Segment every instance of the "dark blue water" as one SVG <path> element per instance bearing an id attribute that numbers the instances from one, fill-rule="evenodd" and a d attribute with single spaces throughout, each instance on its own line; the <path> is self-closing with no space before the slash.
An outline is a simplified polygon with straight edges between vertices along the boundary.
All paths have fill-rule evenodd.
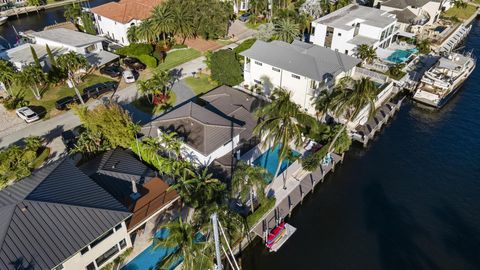
<path id="1" fill-rule="evenodd" d="M 6 24 L 0 26 L 0 44 L 6 48 L 8 48 L 9 43 L 12 47 L 17 40 L 15 30 L 18 32 L 30 30 L 40 31 L 46 26 L 58 23 L 65 22 L 65 19 L 63 15 L 64 11 L 63 6 L 58 8 L 50 9 L 44 11 L 40 11 L 38 14 L 35 12 L 29 13 L 29 15 L 21 15 L 18 19 L 15 17 L 10 17 Z M 91 0 L 91 1 L 80 3 L 84 7 L 94 7 L 110 1 L 112 0 Z"/>
<path id="2" fill-rule="evenodd" d="M 477 68 L 458 95 L 440 111 L 431 112 L 407 103 L 393 121 L 367 149 L 356 146 L 349 152 L 343 165 L 328 178 L 328 182 L 319 188 L 294 213 L 289 222 L 299 229 L 279 252 L 271 254 L 258 242 L 243 253 L 243 269 L 381 269 L 388 270 L 427 269 L 480 269 L 480 68 Z M 476 21 L 466 45 L 468 49 L 480 49 L 480 22 Z"/>

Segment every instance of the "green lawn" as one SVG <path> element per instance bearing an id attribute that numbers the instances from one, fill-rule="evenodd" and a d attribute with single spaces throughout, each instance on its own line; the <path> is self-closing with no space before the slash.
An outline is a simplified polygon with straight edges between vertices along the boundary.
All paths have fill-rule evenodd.
<path id="1" fill-rule="evenodd" d="M 165 62 L 158 65 L 158 68 L 162 70 L 169 70 L 179 65 L 199 57 L 202 56 L 200 52 L 191 48 L 188 49 L 182 50 L 177 50 L 169 53 L 168 52 L 166 57 Z"/>
<path id="2" fill-rule="evenodd" d="M 150 103 L 145 96 L 141 96 L 141 97 L 132 102 L 132 103 L 135 107 L 141 111 L 152 115 L 161 113 L 163 110 L 158 107 L 156 108 L 152 106 L 154 105 Z M 172 107 L 175 105 L 176 101 L 176 96 L 175 92 L 172 91 L 169 98 L 168 103 L 169 105 L 166 107 Z"/>
<path id="3" fill-rule="evenodd" d="M 52 110 L 55 110 L 55 101 L 63 97 L 75 95 L 75 90 L 70 88 L 65 84 L 58 86 L 52 86 L 45 90 L 42 96 L 42 100 L 36 100 L 32 93 L 29 89 L 23 89 L 21 94 L 25 100 L 29 101 L 31 106 L 35 106 L 42 107 L 38 110 L 46 110 L 46 117 L 49 117 Z M 83 88 L 98 83 L 102 82 L 111 81 L 112 79 L 106 77 L 95 75 L 87 75 L 84 79 L 82 83 L 78 85 L 78 89 L 82 92 Z"/>
<path id="4" fill-rule="evenodd" d="M 476 7 L 470 4 L 465 8 L 464 9 L 453 7 L 449 9 L 443 13 L 443 16 L 451 18 L 452 17 L 456 17 L 461 20 L 465 20 L 469 18 L 475 13 L 476 9 Z M 480 1 L 480 0 L 476 0 L 479 1 Z"/>
<path id="5" fill-rule="evenodd" d="M 195 77 L 188 77 L 184 79 L 184 81 L 193 91 L 196 95 L 198 95 L 209 91 L 214 88 L 218 86 L 218 83 L 214 81 L 211 81 L 209 76 L 205 74 L 200 74 Z"/>
<path id="6" fill-rule="evenodd" d="M 248 216 L 247 217 L 247 223 L 249 227 L 251 227 L 255 225 L 267 212 L 275 206 L 276 199 L 275 197 L 271 197 L 271 198 L 264 199 L 266 200 L 255 210 L 256 211 Z"/>

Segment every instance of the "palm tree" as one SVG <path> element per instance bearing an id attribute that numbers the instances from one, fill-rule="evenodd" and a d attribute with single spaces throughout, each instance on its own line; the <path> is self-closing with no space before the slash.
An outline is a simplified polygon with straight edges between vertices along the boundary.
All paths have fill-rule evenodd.
<path id="1" fill-rule="evenodd" d="M 154 85 L 156 85 L 159 90 L 160 88 L 161 93 L 165 95 L 166 95 L 171 85 L 172 76 L 168 71 L 160 70 L 158 71 L 153 73 L 151 79 Z"/>
<path id="2" fill-rule="evenodd" d="M 357 50 L 357 56 L 364 62 L 366 62 L 370 64 L 377 58 L 376 51 L 373 47 L 366 44 L 363 44 L 359 46 Z"/>
<path id="3" fill-rule="evenodd" d="M 334 97 L 333 91 L 325 90 L 321 91 L 320 91 L 319 95 L 313 98 L 313 105 L 317 113 L 317 119 L 324 116 L 328 113 L 328 108 L 330 108 L 333 100 L 333 95 Z"/>
<path id="4" fill-rule="evenodd" d="M 154 30 L 157 37 L 161 34 L 164 42 L 166 42 L 166 35 L 173 32 L 177 26 L 175 24 L 175 17 L 173 12 L 169 5 L 158 5 L 153 10 L 151 15 L 151 19 L 153 22 Z"/>
<path id="5" fill-rule="evenodd" d="M 64 12 L 64 16 L 67 21 L 73 22 L 76 24 L 75 20 L 81 15 L 81 10 L 80 6 L 76 3 L 74 2 L 73 4 L 68 6 L 65 10 Z"/>
<path id="6" fill-rule="evenodd" d="M 258 136 L 263 136 L 264 145 L 279 147 L 278 156 L 279 154 L 279 162 L 273 178 L 278 176 L 281 165 L 288 155 L 289 147 L 291 140 L 297 148 L 303 143 L 302 132 L 306 126 L 315 127 L 317 123 L 315 119 L 301 110 L 299 105 L 292 101 L 290 92 L 281 88 L 274 90 L 271 96 L 272 102 L 267 104 L 256 111 L 256 116 L 263 120 L 254 128 L 254 133 Z M 286 190 L 286 180 L 284 176 L 283 183 Z"/>
<path id="7" fill-rule="evenodd" d="M 298 24 L 293 21 L 289 18 L 285 18 L 280 20 L 275 24 L 275 30 L 277 38 L 283 41 L 290 43 L 294 40 L 294 38 L 298 36 L 300 32 L 300 28 Z"/>
<path id="8" fill-rule="evenodd" d="M 431 44 L 430 40 L 426 39 L 422 39 L 424 40 L 419 40 L 416 45 L 420 52 L 420 53 L 425 54 L 426 54 L 430 53 L 431 49 Z"/>
<path id="9" fill-rule="evenodd" d="M 459 9 L 464 9 L 468 7 L 468 5 L 465 1 L 461 0 L 455 0 L 453 3 L 454 6 Z"/>
<path id="10" fill-rule="evenodd" d="M 154 249 L 165 248 L 174 251 L 157 264 L 157 269 L 168 269 L 178 262 L 182 261 L 182 269 L 194 270 L 209 269 L 214 269 L 213 258 L 205 254 L 213 254 L 211 242 L 202 239 L 198 239 L 198 229 L 192 225 L 184 222 L 179 218 L 178 220 L 168 223 L 160 228 L 168 231 L 168 236 L 162 239 L 154 239 Z"/>
<path id="11" fill-rule="evenodd" d="M 127 38 L 130 43 L 134 43 L 138 42 L 138 26 L 134 25 L 132 25 L 128 28 L 127 33 Z"/>
<path id="12" fill-rule="evenodd" d="M 243 161 L 239 161 L 236 166 L 235 170 L 232 177 L 232 191 L 234 196 L 238 195 L 240 200 L 244 202 L 249 198 L 251 207 L 252 214 L 254 211 L 254 196 L 256 192 L 260 202 L 264 200 L 265 194 L 266 181 L 270 174 L 263 167 L 255 166 L 251 166 Z"/>
<path id="13" fill-rule="evenodd" d="M 160 143 L 165 149 L 168 153 L 169 158 L 173 158 L 171 156 L 172 152 L 177 158 L 180 154 L 181 144 L 182 144 L 180 140 L 177 137 L 177 133 L 175 132 L 162 132 L 159 137 L 159 141 Z"/>
<path id="14" fill-rule="evenodd" d="M 138 40 L 149 43 L 154 44 L 157 38 L 157 37 L 156 33 L 154 29 L 154 25 L 153 20 L 149 19 L 145 19 L 147 20 L 143 20 L 137 28 L 137 36 Z"/>
<path id="15" fill-rule="evenodd" d="M 57 58 L 56 62 L 59 68 L 63 70 L 68 74 L 68 78 L 74 89 L 78 97 L 82 104 L 85 104 L 83 99 L 76 85 L 79 79 L 76 79 L 76 75 L 80 70 L 88 68 L 89 64 L 87 60 L 84 56 L 79 54 L 75 52 L 68 52 L 68 53 L 61 55 Z"/>
<path id="16" fill-rule="evenodd" d="M 7 92 L 11 97 L 14 94 L 10 91 L 10 87 L 14 79 L 15 75 L 15 70 L 11 63 L 5 60 L 1 59 L 0 60 L 0 82 L 4 84 Z"/>
<path id="17" fill-rule="evenodd" d="M 146 96 L 149 103 L 152 104 L 153 104 L 154 89 L 150 80 L 139 80 L 135 83 L 137 84 L 137 89 L 142 95 Z"/>
<path id="18" fill-rule="evenodd" d="M 35 65 L 30 65 L 23 67 L 21 72 L 15 74 L 15 80 L 19 82 L 22 86 L 30 89 L 36 99 L 39 100 L 41 99 L 41 95 L 40 88 L 45 82 L 46 84 L 46 79 L 45 75 L 42 70 Z"/>
<path id="19" fill-rule="evenodd" d="M 182 44 L 184 44 L 187 38 L 189 38 L 194 37 L 194 33 L 193 16 L 190 12 L 186 12 L 186 9 L 182 6 L 177 6 L 179 5 L 172 7 L 173 23 L 175 25 L 174 34 L 180 36 L 182 39 Z"/>
<path id="20" fill-rule="evenodd" d="M 334 149 L 336 142 L 342 133 L 346 130 L 347 124 L 357 117 L 362 109 L 366 106 L 369 106 L 369 117 L 372 116 L 375 111 L 375 101 L 378 89 L 374 82 L 367 78 L 363 78 L 359 81 L 355 81 L 352 89 L 345 88 L 337 89 L 331 105 L 332 112 L 337 118 L 346 116 L 347 118 L 345 123 L 332 140 L 328 149 L 329 154 Z"/>

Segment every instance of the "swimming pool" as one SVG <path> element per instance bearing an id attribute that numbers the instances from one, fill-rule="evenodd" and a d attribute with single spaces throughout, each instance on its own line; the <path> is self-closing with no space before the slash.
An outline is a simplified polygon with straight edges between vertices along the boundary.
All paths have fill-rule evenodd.
<path id="1" fill-rule="evenodd" d="M 386 58 L 387 61 L 395 63 L 403 63 L 408 60 L 411 55 L 417 53 L 418 53 L 418 49 L 414 48 L 406 50 L 395 50 L 391 55 Z"/>
<path id="2" fill-rule="evenodd" d="M 264 167 L 270 173 L 271 177 L 269 177 L 268 182 L 269 183 L 271 182 L 276 171 L 279 163 L 279 153 L 280 145 L 275 146 L 277 147 L 271 148 L 265 152 L 256 159 L 255 159 L 253 163 L 254 165 Z M 292 162 L 289 160 L 285 159 L 282 163 L 279 172 L 280 175 Z M 296 158 L 297 157 L 301 154 L 293 150 L 293 154 Z"/>
<path id="3" fill-rule="evenodd" d="M 176 249 L 170 248 L 171 249 L 165 248 L 160 248 L 154 249 L 154 244 L 151 245 L 127 264 L 120 270 L 143 270 L 156 269 L 157 263 L 173 252 Z M 155 233 L 155 237 L 160 238 L 164 238 L 169 235 L 167 230 L 161 230 Z M 169 270 L 173 270 L 180 262 L 178 262 L 170 267 Z"/>

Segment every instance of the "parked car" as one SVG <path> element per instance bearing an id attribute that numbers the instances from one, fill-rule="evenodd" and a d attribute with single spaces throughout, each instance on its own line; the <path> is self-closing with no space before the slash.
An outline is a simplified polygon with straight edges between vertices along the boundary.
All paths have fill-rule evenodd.
<path id="1" fill-rule="evenodd" d="M 123 72 L 123 77 L 126 83 L 134 83 L 135 81 L 135 77 L 132 71 L 130 70 L 126 70 L 124 71 Z"/>
<path id="2" fill-rule="evenodd" d="M 79 104 L 81 104 L 81 102 L 77 95 L 72 95 L 74 96 L 68 96 L 60 99 L 55 102 L 55 106 L 57 110 L 68 110 L 70 105 L 74 103 Z M 87 94 L 80 95 L 85 103 L 87 101 L 89 97 Z"/>
<path id="3" fill-rule="evenodd" d="M 126 57 L 125 59 L 124 57 L 123 63 L 129 68 L 137 71 L 141 71 L 145 69 L 146 67 L 146 65 L 140 62 L 138 59 L 130 57 Z"/>
<path id="4" fill-rule="evenodd" d="M 68 150 L 74 147 L 77 140 L 80 135 L 85 129 L 83 126 L 78 126 L 70 130 L 69 130 L 62 132 L 61 137 L 62 141 Z"/>
<path id="5" fill-rule="evenodd" d="M 241 22 L 245 22 L 250 18 L 251 14 L 249 13 L 246 13 L 242 14 L 239 18 L 239 19 Z"/>
<path id="6" fill-rule="evenodd" d="M 121 76 L 123 71 L 122 68 L 117 65 L 108 65 L 110 66 L 106 66 L 100 69 L 100 73 L 103 74 L 108 75 L 108 76 L 116 78 Z"/>
<path id="7" fill-rule="evenodd" d="M 118 85 L 116 82 L 111 81 L 111 82 L 100 83 L 84 88 L 83 93 L 87 95 L 90 98 L 96 98 L 101 95 L 108 92 L 113 91 L 115 91 Z"/>
<path id="8" fill-rule="evenodd" d="M 24 120 L 25 122 L 30 123 L 36 121 L 40 119 L 38 114 L 28 107 L 22 107 L 16 110 L 16 112 L 17 116 Z"/>

